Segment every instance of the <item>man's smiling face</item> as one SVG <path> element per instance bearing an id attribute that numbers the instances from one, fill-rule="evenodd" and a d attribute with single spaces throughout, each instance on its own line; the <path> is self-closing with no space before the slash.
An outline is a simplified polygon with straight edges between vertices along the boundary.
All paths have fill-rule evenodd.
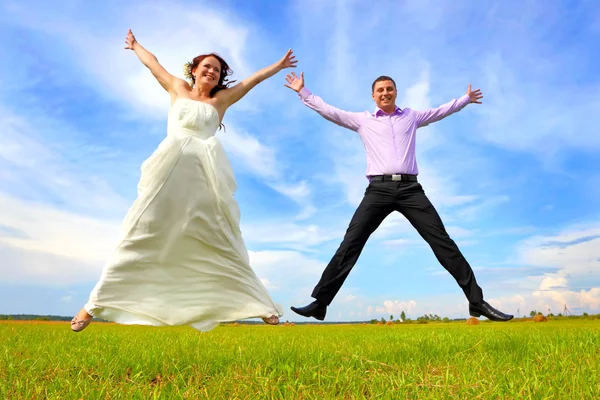
<path id="1" fill-rule="evenodd" d="M 375 82 L 373 90 L 372 96 L 377 106 L 385 112 L 390 113 L 394 111 L 397 94 L 396 88 L 394 82 L 390 80 L 383 80 Z"/>

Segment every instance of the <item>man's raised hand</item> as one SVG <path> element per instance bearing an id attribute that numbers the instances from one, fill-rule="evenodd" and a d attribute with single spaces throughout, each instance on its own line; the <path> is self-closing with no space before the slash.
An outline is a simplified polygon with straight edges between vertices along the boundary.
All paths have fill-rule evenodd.
<path id="1" fill-rule="evenodd" d="M 304 86 L 304 78 L 303 73 L 302 71 L 299 78 L 295 73 L 296 72 L 291 72 L 291 74 L 288 74 L 286 77 L 287 84 L 283 85 L 297 92 L 299 92 Z"/>
<path id="2" fill-rule="evenodd" d="M 466 93 L 469 97 L 471 103 L 482 104 L 482 102 L 480 101 L 483 97 L 483 95 L 480 89 L 475 89 L 477 90 L 472 91 L 471 86 L 469 83 L 468 88 Z"/>

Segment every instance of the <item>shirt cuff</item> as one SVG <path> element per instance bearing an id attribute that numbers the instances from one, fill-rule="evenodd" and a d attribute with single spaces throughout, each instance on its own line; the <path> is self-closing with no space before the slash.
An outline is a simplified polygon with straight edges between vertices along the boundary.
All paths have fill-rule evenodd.
<path id="1" fill-rule="evenodd" d="M 461 108 L 467 106 L 470 102 L 470 97 L 466 94 L 459 99 L 459 103 Z"/>
<path id="2" fill-rule="evenodd" d="M 307 99 L 305 98 L 312 94 L 306 87 L 304 87 L 298 92 L 298 96 L 303 100 Z"/>

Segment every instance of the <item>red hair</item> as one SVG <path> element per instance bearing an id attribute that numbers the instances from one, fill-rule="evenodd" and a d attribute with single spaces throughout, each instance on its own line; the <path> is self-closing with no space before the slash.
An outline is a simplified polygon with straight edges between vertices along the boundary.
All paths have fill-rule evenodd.
<path id="1" fill-rule="evenodd" d="M 197 56 L 192 61 L 190 67 L 190 72 L 194 71 L 204 59 L 208 57 L 212 57 L 216 58 L 219 62 L 221 67 L 219 79 L 217 85 L 211 90 L 210 95 L 212 97 L 219 91 L 228 88 L 229 85 L 236 81 L 228 81 L 227 77 L 233 73 L 233 72 L 227 63 L 222 57 L 215 53 L 210 53 Z M 192 72 L 191 81 L 195 84 L 195 77 Z"/>

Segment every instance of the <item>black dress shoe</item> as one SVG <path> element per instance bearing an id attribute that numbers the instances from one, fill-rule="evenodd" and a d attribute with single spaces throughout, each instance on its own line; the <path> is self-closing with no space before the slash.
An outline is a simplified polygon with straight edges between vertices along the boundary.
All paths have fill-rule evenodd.
<path id="1" fill-rule="evenodd" d="M 495 309 L 491 305 L 484 301 L 480 301 L 479 303 L 475 304 L 469 303 L 469 314 L 474 317 L 479 317 L 482 315 L 492 321 L 505 322 L 513 319 L 513 315 L 505 314 Z"/>
<path id="2" fill-rule="evenodd" d="M 292 305 L 291 310 L 300 315 L 306 317 L 314 317 L 315 319 L 323 321 L 325 319 L 327 308 L 327 306 L 315 301 L 306 306 L 298 308 L 293 306 Z"/>

